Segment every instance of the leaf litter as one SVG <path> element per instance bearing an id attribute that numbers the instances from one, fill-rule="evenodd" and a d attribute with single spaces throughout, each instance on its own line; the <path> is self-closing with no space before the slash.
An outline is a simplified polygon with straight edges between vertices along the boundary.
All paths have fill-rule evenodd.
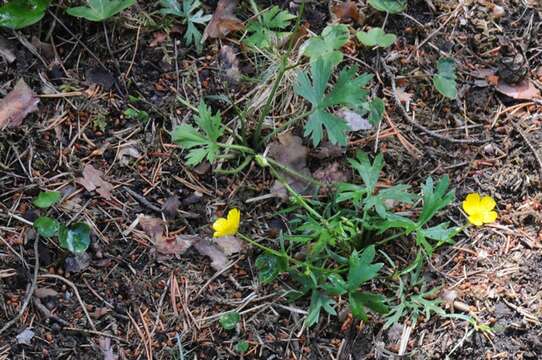
<path id="1" fill-rule="evenodd" d="M 107 200 L 111 199 L 112 195 L 113 185 L 103 179 L 103 172 L 94 168 L 91 164 L 87 164 L 84 168 L 82 175 L 82 177 L 76 179 L 76 182 L 84 186 L 86 190 L 90 192 L 95 191 L 102 197 Z"/>
<path id="2" fill-rule="evenodd" d="M 7 128 L 12 128 L 19 127 L 22 123 L 25 117 L 38 109 L 39 98 L 34 93 L 31 88 L 27 85 L 23 79 L 20 79 L 16 84 L 12 91 L 0 101 L 0 130 Z"/>
<path id="3" fill-rule="evenodd" d="M 233 14 L 237 5 L 237 0 L 219 0 L 214 13 L 210 21 L 207 25 L 204 31 L 202 41 L 203 43 L 208 38 L 223 38 L 231 32 L 243 29 L 243 23 Z"/>

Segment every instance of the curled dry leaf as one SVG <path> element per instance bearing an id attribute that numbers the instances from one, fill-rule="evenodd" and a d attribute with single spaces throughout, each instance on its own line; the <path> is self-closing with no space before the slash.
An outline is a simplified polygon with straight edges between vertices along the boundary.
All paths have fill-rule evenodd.
<path id="1" fill-rule="evenodd" d="M 239 61 L 234 49 L 231 46 L 225 45 L 221 47 L 219 54 L 219 60 L 220 66 L 224 79 L 228 82 L 232 84 L 236 84 L 239 82 L 241 74 L 239 68 Z"/>
<path id="2" fill-rule="evenodd" d="M 96 190 L 97 193 L 107 200 L 111 199 L 111 192 L 113 189 L 113 185 L 106 181 L 102 179 L 103 172 L 94 168 L 91 164 L 86 164 L 81 177 L 76 179 L 76 182 L 84 186 L 86 190 L 90 192 Z"/>
<path id="3" fill-rule="evenodd" d="M 343 108 L 335 113 L 338 117 L 343 119 L 345 121 L 352 131 L 368 130 L 372 129 L 372 125 L 369 123 L 368 119 L 353 111 Z"/>
<path id="4" fill-rule="evenodd" d="M 214 13 L 210 21 L 207 25 L 204 31 L 202 41 L 203 43 L 208 38 L 222 38 L 231 32 L 241 30 L 243 27 L 243 23 L 233 14 L 237 5 L 237 0 L 219 0 Z"/>
<path id="5" fill-rule="evenodd" d="M 193 244 L 194 248 L 203 256 L 207 256 L 212 260 L 211 266 L 217 271 L 221 271 L 226 267 L 227 263 L 227 258 L 224 252 L 220 249 L 208 239 L 203 239 Z"/>
<path id="6" fill-rule="evenodd" d="M 20 79 L 16 84 L 12 91 L 0 101 L 0 130 L 17 127 L 21 125 L 25 117 L 30 113 L 38 109 L 37 105 L 40 101 L 29 86 L 25 83 L 23 79 Z"/>
<path id="7" fill-rule="evenodd" d="M 185 253 L 191 246 L 202 239 L 199 235 L 186 235 L 182 234 L 177 236 L 173 239 L 162 238 L 154 244 L 158 252 L 162 254 L 177 255 L 181 255 Z"/>
<path id="8" fill-rule="evenodd" d="M 529 79 L 525 79 L 520 82 L 515 84 L 509 84 L 503 81 L 504 80 L 499 80 L 496 86 L 496 90 L 512 98 L 520 100 L 531 100 L 535 98 L 540 98 L 541 96 L 540 92 Z"/>
<path id="9" fill-rule="evenodd" d="M 296 136 L 289 134 L 285 134 L 278 137 L 278 142 L 273 142 L 269 148 L 269 156 L 284 166 L 294 171 L 303 177 L 296 176 L 291 173 L 281 172 L 281 174 L 291 188 L 301 195 L 306 195 L 312 192 L 313 188 L 310 182 L 305 179 L 311 177 L 311 173 L 307 166 L 306 162 L 308 151 L 306 147 L 302 145 L 302 139 Z M 282 184 L 277 179 L 271 189 L 271 193 L 285 201 L 289 198 L 288 193 Z"/>
<path id="10" fill-rule="evenodd" d="M 119 160 L 121 166 L 128 166 L 129 164 L 130 158 L 137 158 L 141 157 L 141 155 L 137 148 L 136 148 L 132 146 L 125 146 L 120 150 L 118 154 Z"/>
<path id="11" fill-rule="evenodd" d="M 332 14 L 335 15 L 338 21 L 344 23 L 349 23 L 353 22 L 360 23 L 362 22 L 362 17 L 357 7 L 356 2 L 350 0 L 348 1 L 341 1 L 341 3 L 332 6 L 331 9 Z"/>
<path id="12" fill-rule="evenodd" d="M 151 239 L 157 243 L 161 242 L 163 237 L 164 227 L 163 220 L 149 216 L 143 215 L 139 215 L 139 224 L 141 228 Z"/>
<path id="13" fill-rule="evenodd" d="M 231 255 L 237 253 L 238 253 L 242 250 L 243 246 L 243 242 L 236 237 L 234 236 L 226 236 L 222 237 L 213 239 L 214 243 L 223 251 L 225 255 Z"/>

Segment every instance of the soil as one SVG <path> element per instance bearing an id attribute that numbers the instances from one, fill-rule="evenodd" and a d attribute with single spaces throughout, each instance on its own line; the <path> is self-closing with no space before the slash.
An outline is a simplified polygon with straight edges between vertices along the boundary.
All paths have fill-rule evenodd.
<path id="1" fill-rule="evenodd" d="M 268 193 L 275 180 L 264 170 L 252 165 L 238 176 L 217 175 L 210 166 L 186 167 L 183 152 L 171 141 L 169 130 L 192 117 L 192 111 L 177 101 L 178 95 L 195 105 L 203 98 L 229 122 L 236 115 L 222 95 L 253 101 L 255 82 L 245 81 L 232 90 L 224 87 L 217 58 L 221 44 L 233 45 L 239 52 L 240 70 L 253 80 L 261 67 L 238 42 L 240 34 L 206 42 L 202 54 L 180 41 L 181 35 L 175 29 L 154 47 L 151 42 L 178 23 L 162 19 L 153 3 L 142 2 L 102 25 L 72 18 L 57 6 L 38 24 L 17 32 L 0 30 L 13 49 L 17 60 L 9 65 L 0 57 L 0 93 L 3 97 L 21 77 L 40 97 L 39 111 L 28 116 L 21 127 L 0 132 L 0 328 L 17 315 L 34 276 L 36 232 L 28 224 L 44 212 L 32 208 L 32 199 L 43 189 L 57 189 L 70 199 L 50 212 L 62 222 L 86 221 L 93 229 L 89 263 L 81 272 L 65 271 L 70 257 L 53 239 L 38 238 L 39 274 L 36 288 L 51 291 L 34 297 L 20 319 L 0 336 L 0 359 L 112 359 L 110 352 L 122 359 L 180 359 L 180 347 L 186 359 L 241 359 L 233 346 L 245 338 L 250 346 L 243 359 L 399 359 L 400 341 L 407 341 L 402 357 L 418 359 L 542 359 L 542 286 L 538 280 L 542 275 L 542 120 L 540 99 L 516 100 L 500 93 L 475 71 L 499 67 L 505 46 L 527 57 L 528 77 L 542 89 L 542 11 L 528 1 L 501 0 L 505 15 L 497 20 L 492 14 L 493 1 L 410 1 L 405 14 L 384 17 L 359 0 L 365 24 L 352 24 L 355 29 L 386 23 L 386 31 L 399 35 L 392 48 L 369 51 L 352 42 L 345 46 L 348 62 L 360 65 L 363 71 L 375 73 L 373 92 L 385 99 L 387 115 L 379 128 L 352 134 L 347 153 L 379 150 L 385 157 L 384 179 L 389 183 L 407 183 L 417 190 L 428 176 L 449 175 L 457 200 L 440 219 L 463 225 L 460 202 L 470 191 L 492 195 L 498 203 L 499 222 L 482 228 L 470 227 L 458 236 L 456 244 L 438 249 L 426 271 L 434 285 L 457 293 L 456 302 L 448 311 L 465 314 L 467 310 L 492 331 L 484 331 L 457 319 L 433 316 L 383 329 L 384 319 L 374 315 L 368 323 L 353 320 L 345 299 L 337 299 L 338 317 L 322 316 L 319 323 L 308 330 L 302 325 L 308 300 L 289 303 L 282 293 L 294 284 L 285 276 L 269 286 L 258 283 L 254 260 L 260 251 L 251 247 L 230 258 L 231 266 L 217 274 L 208 258 L 191 249 L 176 258 L 159 255 L 146 234 L 129 226 L 142 214 L 161 218 L 161 206 L 174 195 L 180 198 L 179 216 L 167 222 L 170 235 L 210 233 L 209 222 L 232 207 L 241 208 L 243 232 L 265 238 L 271 246 L 279 246 L 271 235 L 286 224 L 276 212 L 284 206 L 275 198 L 249 203 L 245 201 Z M 441 54 L 452 54 L 458 66 L 459 99 L 446 101 L 430 84 L 435 65 Z M 406 110 L 417 115 L 413 121 L 450 139 L 483 140 L 482 144 L 460 144 L 440 140 L 408 123 L 394 103 L 390 81 L 380 61 L 384 59 L 400 87 L 413 96 Z M 88 191 L 76 182 L 86 164 L 93 164 L 115 188 L 110 200 Z M 330 21 L 327 2 L 308 3 L 304 23 L 316 34 Z M 388 244 L 385 251 L 406 263 L 416 257 L 412 242 Z M 223 330 L 217 321 L 221 314 L 236 309 L 243 315 L 234 331 Z M 319 159 L 313 150 L 308 164 L 313 173 L 338 159 L 330 158 Z M 128 118 L 124 112 L 129 106 L 149 113 L 149 121 Z M 35 334 L 28 344 L 20 344 L 16 337 L 29 327 Z M 244 20 L 251 16 L 250 6 L 242 4 L 236 13 Z M 217 1 L 203 1 L 206 14 L 212 12 Z M 298 4 L 281 1 L 281 5 L 294 11 Z M 124 148 L 134 149 L 135 156 L 118 154 Z M 272 113 L 278 124 L 286 120 L 278 113 Z M 338 158 L 346 169 L 345 155 Z"/>

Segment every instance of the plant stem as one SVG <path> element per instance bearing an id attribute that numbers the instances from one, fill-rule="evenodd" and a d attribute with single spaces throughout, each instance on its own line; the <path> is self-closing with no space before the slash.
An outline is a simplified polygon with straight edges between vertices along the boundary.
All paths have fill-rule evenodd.
<path id="1" fill-rule="evenodd" d="M 278 133 L 284 130 L 293 125 L 299 120 L 304 118 L 310 115 L 313 111 L 312 110 L 303 113 L 295 117 L 294 117 L 287 121 L 287 123 L 275 129 L 269 134 L 265 136 L 264 141 L 266 143 L 271 140 L 272 137 Z"/>
<path id="2" fill-rule="evenodd" d="M 215 169 L 214 172 L 218 174 L 227 175 L 231 175 L 236 174 L 242 171 L 248 165 L 249 165 L 253 158 L 253 156 L 247 156 L 244 160 L 237 168 L 225 170 L 221 169 Z"/>
<path id="3" fill-rule="evenodd" d="M 273 101 L 281 81 L 288 68 L 288 60 L 292 52 L 294 44 L 295 35 L 300 28 L 301 18 L 304 12 L 304 2 L 301 2 L 300 12 L 296 20 L 296 23 L 294 31 L 290 37 L 287 52 L 281 57 L 281 61 L 277 77 L 274 83 L 270 94 L 261 112 L 257 122 L 256 127 L 253 138 L 253 143 L 256 148 L 260 146 L 261 138 L 261 134 L 263 123 L 265 119 L 269 113 L 271 109 Z"/>
<path id="4" fill-rule="evenodd" d="M 248 147 L 240 145 L 230 144 L 221 143 L 217 143 L 218 146 L 222 148 L 227 149 L 237 150 L 243 153 L 247 153 L 253 155 L 255 155 L 256 154 L 254 150 Z"/>

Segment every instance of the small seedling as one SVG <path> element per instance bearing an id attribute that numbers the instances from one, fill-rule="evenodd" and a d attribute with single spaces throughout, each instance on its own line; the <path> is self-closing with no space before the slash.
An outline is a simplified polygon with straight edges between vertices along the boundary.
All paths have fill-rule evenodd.
<path id="1" fill-rule="evenodd" d="M 240 320 L 240 314 L 237 312 L 233 311 L 224 314 L 220 317 L 219 322 L 223 329 L 226 330 L 230 330 L 234 329 L 239 322 Z"/>
<path id="2" fill-rule="evenodd" d="M 268 48 L 278 41 L 291 34 L 288 32 L 284 31 L 290 24 L 291 20 L 297 17 L 284 10 L 282 10 L 277 6 L 273 6 L 272 8 L 262 13 L 260 17 L 248 23 L 247 30 L 251 35 L 246 39 L 244 41 L 247 45 L 259 48 Z"/>
<path id="3" fill-rule="evenodd" d="M 38 197 L 33 200 L 33 205 L 37 207 L 42 209 L 51 207 L 52 206 L 60 200 L 61 196 L 60 192 L 53 191 L 51 192 L 40 192 L 38 196 Z"/>
<path id="4" fill-rule="evenodd" d="M 235 351 L 242 354 L 247 352 L 249 348 L 249 343 L 245 340 L 241 340 L 234 346 Z"/>
<path id="5" fill-rule="evenodd" d="M 397 14 L 404 11 L 407 6 L 407 0 L 368 0 L 369 4 L 375 9 L 382 12 L 386 12 L 392 14 Z"/>
<path id="6" fill-rule="evenodd" d="M 393 34 L 387 33 L 382 29 L 377 27 L 378 28 L 373 28 L 366 32 L 362 31 L 356 33 L 356 36 L 361 43 L 367 46 L 372 47 L 379 47 L 386 48 L 390 46 L 395 42 L 397 37 Z"/>
<path id="7" fill-rule="evenodd" d="M 433 76 L 433 83 L 436 89 L 443 95 L 448 98 L 453 99 L 457 98 L 457 90 L 455 68 L 455 61 L 451 58 L 441 58 L 437 64 L 437 69 L 438 73 Z"/>

